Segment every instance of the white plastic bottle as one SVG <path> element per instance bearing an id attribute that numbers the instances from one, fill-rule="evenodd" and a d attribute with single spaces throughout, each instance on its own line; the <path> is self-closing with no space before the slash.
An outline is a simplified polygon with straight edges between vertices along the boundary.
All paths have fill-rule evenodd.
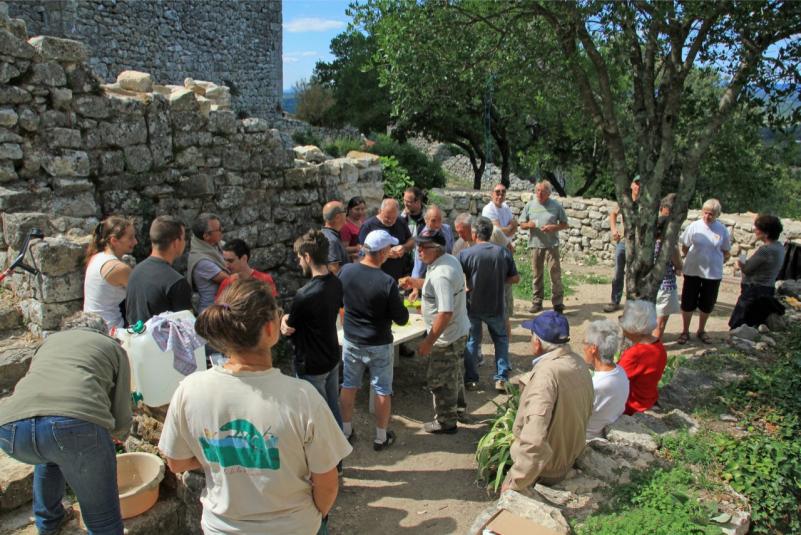
<path id="1" fill-rule="evenodd" d="M 174 368 L 174 355 L 171 350 L 161 351 L 146 325 L 139 325 L 144 329 L 129 327 L 125 333 L 118 333 L 117 335 L 128 355 L 132 374 L 131 391 L 140 393 L 145 404 L 154 407 L 165 405 L 169 402 L 179 383 L 185 376 Z M 187 321 L 194 325 L 195 318 L 191 311 L 185 310 L 160 315 L 174 321 L 180 320 Z M 205 351 L 203 346 L 194 350 L 194 357 L 197 367 L 197 371 L 204 371 L 206 367 Z"/>

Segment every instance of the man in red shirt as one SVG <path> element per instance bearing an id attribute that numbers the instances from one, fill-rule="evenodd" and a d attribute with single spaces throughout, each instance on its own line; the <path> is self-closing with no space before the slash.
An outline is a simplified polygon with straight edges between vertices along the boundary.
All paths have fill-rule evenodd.
<path id="1" fill-rule="evenodd" d="M 235 280 L 252 278 L 266 282 L 272 289 L 272 293 L 275 298 L 278 295 L 275 283 L 272 277 L 267 273 L 256 270 L 249 266 L 249 262 L 251 251 L 248 245 L 242 239 L 234 239 L 227 242 L 223 247 L 223 257 L 232 275 L 227 278 L 220 284 L 215 300 L 218 300 L 223 291 Z"/>

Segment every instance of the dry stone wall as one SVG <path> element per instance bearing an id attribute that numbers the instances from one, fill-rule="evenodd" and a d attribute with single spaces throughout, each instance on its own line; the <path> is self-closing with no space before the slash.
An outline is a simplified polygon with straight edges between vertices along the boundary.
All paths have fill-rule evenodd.
<path id="1" fill-rule="evenodd" d="M 606 199 L 571 197 L 561 198 L 555 197 L 563 206 L 568 216 L 569 228 L 560 233 L 562 256 L 582 264 L 593 260 L 610 265 L 614 265 L 614 253 L 615 247 L 611 239 L 609 219 L 609 210 L 614 204 Z M 742 252 L 749 254 L 758 246 L 752 231 L 754 214 L 730 214 L 722 213 L 719 220 L 725 224 L 732 238 L 732 257 L 727 266 L 730 274 L 736 258 Z M 486 192 L 443 190 L 433 190 L 434 197 L 443 207 L 448 219 L 453 220 L 460 212 L 468 212 L 476 216 L 490 199 Z M 516 217 L 520 214 L 524 206 L 533 196 L 532 192 L 508 191 L 507 201 Z M 780 241 L 801 242 L 801 222 L 787 219 L 783 219 L 784 232 Z M 690 210 L 683 227 L 700 217 L 700 210 Z M 527 239 L 527 231 L 520 230 L 517 239 L 522 240 Z"/>
<path id="2" fill-rule="evenodd" d="M 31 227 L 43 228 L 46 238 L 32 244 L 30 262 L 42 272 L 37 278 L 23 272 L 7 279 L 5 285 L 13 291 L 27 326 L 36 333 L 55 329 L 64 316 L 81 307 L 83 288 L 83 258 L 88 236 L 101 218 L 114 213 L 134 218 L 140 243 L 135 253 L 140 259 L 148 254 L 147 230 L 154 216 L 171 213 L 189 224 L 201 212 L 217 212 L 225 230 L 224 239 L 242 238 L 252 246 L 254 267 L 272 272 L 282 296 L 291 296 L 301 282 L 291 245 L 298 235 L 321 224 L 321 207 L 327 200 L 361 194 L 374 204 L 382 197 L 382 173 L 376 156 L 357 153 L 351 158 L 326 159 L 311 151 L 294 151 L 287 135 L 273 128 L 262 118 L 239 119 L 208 91 L 209 83 L 193 81 L 182 86 L 158 86 L 147 73 L 131 72 L 106 85 L 86 63 L 90 51 L 80 42 L 50 37 L 27 38 L 24 24 L 0 14 L 0 157 L 0 210 L 3 224 L 0 237 L 3 265 L 15 257 Z"/>
<path id="3" fill-rule="evenodd" d="M 15 0 L 8 2 L 10 15 L 23 19 L 31 35 L 49 35 L 82 41 L 87 44 L 90 54 L 88 65 L 105 81 L 113 81 L 119 72 L 126 70 L 145 71 L 162 80 L 182 80 L 188 78 L 219 81 L 233 89 L 233 110 L 262 118 L 273 114 L 280 109 L 282 95 L 282 19 L 280 0 L 263 0 L 242 2 L 205 0 Z"/>

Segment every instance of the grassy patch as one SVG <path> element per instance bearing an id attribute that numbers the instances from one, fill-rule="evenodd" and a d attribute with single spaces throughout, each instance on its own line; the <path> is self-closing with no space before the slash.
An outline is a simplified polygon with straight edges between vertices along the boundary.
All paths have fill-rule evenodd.
<path id="1" fill-rule="evenodd" d="M 514 257 L 517 269 L 521 279 L 519 283 L 514 286 L 514 293 L 516 298 L 531 301 L 533 291 L 531 262 L 528 250 L 523 246 L 518 246 Z M 567 271 L 562 271 L 562 282 L 564 289 L 564 295 L 567 296 L 575 294 L 577 286 L 581 284 L 597 284 L 602 285 L 611 284 L 611 278 L 602 275 L 590 274 L 578 274 Z M 550 275 L 546 266 L 544 276 L 544 300 L 550 300 L 552 295 Z"/>

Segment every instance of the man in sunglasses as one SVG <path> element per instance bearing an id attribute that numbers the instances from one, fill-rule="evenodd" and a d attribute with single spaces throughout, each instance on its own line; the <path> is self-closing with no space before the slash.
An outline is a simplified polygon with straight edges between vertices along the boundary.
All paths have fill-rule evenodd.
<path id="1" fill-rule="evenodd" d="M 482 210 L 482 216 L 490 219 L 495 227 L 500 229 L 506 237 L 509 242 L 513 242 L 515 234 L 517 230 L 518 224 L 512 213 L 511 209 L 505 201 L 507 190 L 503 184 L 499 183 L 493 187 L 490 202 L 486 204 Z"/>

